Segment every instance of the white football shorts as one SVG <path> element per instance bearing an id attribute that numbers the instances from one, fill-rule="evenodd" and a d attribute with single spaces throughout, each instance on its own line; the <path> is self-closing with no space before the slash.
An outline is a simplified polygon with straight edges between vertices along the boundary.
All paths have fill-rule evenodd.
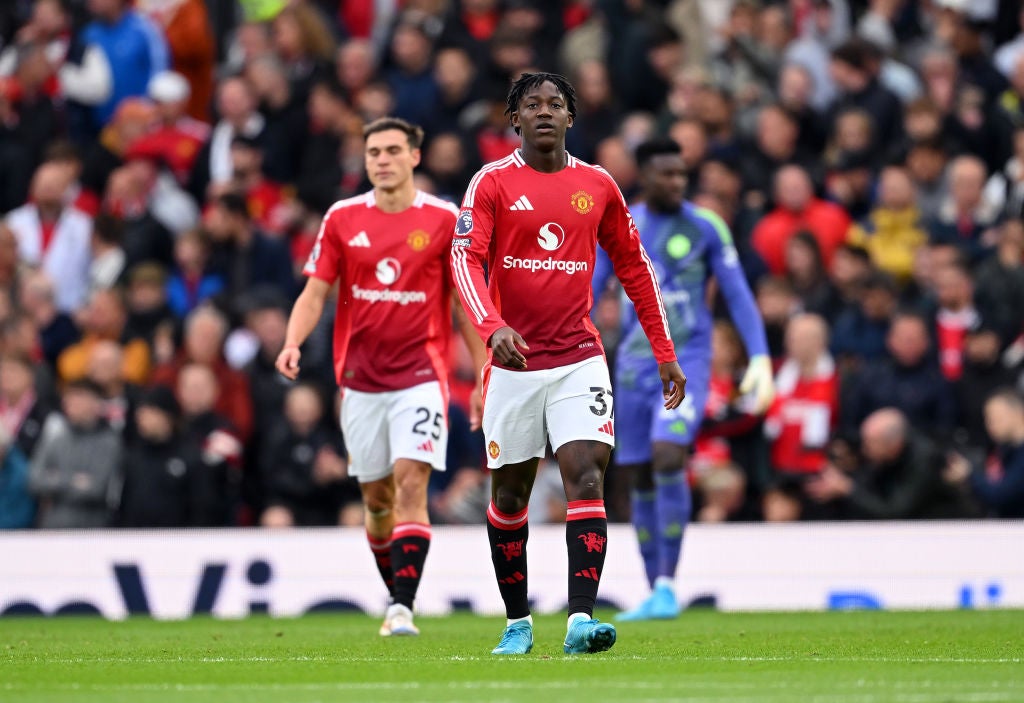
<path id="1" fill-rule="evenodd" d="M 603 355 L 560 367 L 535 371 L 513 371 L 489 366 L 484 389 L 483 429 L 487 446 L 488 467 L 493 469 L 545 455 L 548 442 L 554 452 L 568 442 L 578 440 L 595 440 L 614 447 L 614 405 L 608 368 Z"/>
<path id="2" fill-rule="evenodd" d="M 437 380 L 400 390 L 370 393 L 344 389 L 341 407 L 341 425 L 349 457 L 349 474 L 364 483 L 382 479 L 391 474 L 396 460 L 407 459 L 427 463 L 440 472 L 445 470 L 448 433 L 448 421 L 446 396 Z"/>

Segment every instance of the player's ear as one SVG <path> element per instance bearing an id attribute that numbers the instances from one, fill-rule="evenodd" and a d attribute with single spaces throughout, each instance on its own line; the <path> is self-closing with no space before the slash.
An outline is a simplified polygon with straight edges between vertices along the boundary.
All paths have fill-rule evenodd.
<path id="1" fill-rule="evenodd" d="M 517 134 L 520 132 L 521 127 L 518 110 L 510 112 L 510 124 L 515 130 Z"/>
<path id="2" fill-rule="evenodd" d="M 567 123 L 567 128 L 572 128 L 574 124 L 574 117 L 571 113 L 570 115 L 569 113 Z"/>
<path id="3" fill-rule="evenodd" d="M 420 163 L 421 159 L 421 151 L 419 148 L 411 149 L 411 160 L 413 168 L 417 167 Z"/>

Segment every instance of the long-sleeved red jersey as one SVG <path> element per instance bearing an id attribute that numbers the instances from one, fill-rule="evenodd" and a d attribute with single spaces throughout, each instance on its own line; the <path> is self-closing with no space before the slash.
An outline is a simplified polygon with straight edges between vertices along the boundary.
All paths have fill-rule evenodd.
<path id="1" fill-rule="evenodd" d="M 608 252 L 618 277 L 635 306 L 658 363 L 676 361 L 656 275 L 619 189 L 606 171 L 568 156 L 567 167 L 555 173 L 542 173 L 526 165 L 518 150 L 506 158 L 484 166 L 470 182 L 458 219 L 452 247 L 453 277 L 468 316 L 485 342 L 501 327 L 510 326 L 524 338 L 531 348 L 525 353 L 530 371 L 559 367 L 603 354 L 599 333 L 589 318 L 592 305 L 591 283 L 597 243 Z"/>

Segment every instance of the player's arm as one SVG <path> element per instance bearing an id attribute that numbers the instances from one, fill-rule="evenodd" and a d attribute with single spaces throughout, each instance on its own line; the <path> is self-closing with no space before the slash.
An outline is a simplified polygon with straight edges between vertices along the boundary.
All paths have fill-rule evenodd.
<path id="1" fill-rule="evenodd" d="M 471 355 L 475 372 L 476 384 L 470 400 L 470 429 L 474 431 L 480 428 L 482 420 L 482 370 L 487 361 L 487 353 L 485 345 L 467 315 L 462 305 L 457 292 L 453 290 L 452 295 L 452 309 L 456 325 Z"/>
<path id="2" fill-rule="evenodd" d="M 741 393 L 753 393 L 756 401 L 755 413 L 761 414 L 767 411 L 774 396 L 773 372 L 763 323 L 753 295 L 742 270 L 729 228 L 717 214 L 705 209 L 699 209 L 698 214 L 702 217 L 704 225 L 708 230 L 708 256 L 710 265 L 734 323 L 742 338 L 750 361 L 739 388 Z"/>
<path id="3" fill-rule="evenodd" d="M 526 361 L 520 349 L 529 349 L 525 341 L 502 319 L 489 295 L 484 270 L 494 227 L 495 210 L 494 183 L 486 171 L 480 171 L 470 182 L 457 220 L 451 253 L 452 276 L 467 316 L 480 338 L 491 347 L 495 360 L 504 365 L 516 368 L 526 368 Z"/>
<path id="4" fill-rule="evenodd" d="M 294 305 L 288 321 L 285 344 L 277 358 L 275 366 L 280 373 L 291 380 L 295 380 L 299 372 L 299 363 L 301 356 L 300 348 L 319 321 L 332 284 L 318 278 L 310 277 Z"/>
<path id="5" fill-rule="evenodd" d="M 678 364 L 658 281 L 649 257 L 642 244 L 634 222 L 627 209 L 625 201 L 611 177 L 605 174 L 610 192 L 606 209 L 598 233 L 599 244 L 607 252 L 615 272 L 627 295 L 633 303 L 640 323 L 651 344 L 662 381 L 666 408 L 677 408 L 684 398 L 686 378 Z"/>
<path id="6" fill-rule="evenodd" d="M 339 276 L 341 268 L 341 252 L 337 245 L 336 224 L 332 218 L 331 210 L 324 217 L 313 248 L 302 272 L 308 277 L 306 284 L 295 303 L 289 317 L 284 346 L 277 358 L 275 366 L 280 373 L 291 380 L 295 380 L 299 374 L 300 348 L 321 318 L 326 300 L 334 282 Z M 335 325 L 341 324 L 342 320 L 336 320 Z"/>

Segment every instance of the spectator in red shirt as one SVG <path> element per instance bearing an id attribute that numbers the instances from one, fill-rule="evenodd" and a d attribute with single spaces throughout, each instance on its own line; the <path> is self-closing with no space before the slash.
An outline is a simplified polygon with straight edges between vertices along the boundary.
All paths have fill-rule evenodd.
<path id="1" fill-rule="evenodd" d="M 765 430 L 771 441 L 771 463 L 774 471 L 792 474 L 812 474 L 821 471 L 827 462 L 825 448 L 838 417 L 838 380 L 834 362 L 828 351 L 828 329 L 823 317 L 811 314 L 801 314 L 791 319 L 786 334 L 786 358 L 776 376 L 776 398 L 766 417 Z"/>
<path id="2" fill-rule="evenodd" d="M 785 251 L 788 240 L 799 230 L 808 230 L 818 242 L 826 266 L 830 265 L 834 251 L 844 242 L 851 223 L 849 215 L 839 206 L 815 197 L 810 177 L 802 167 L 794 165 L 782 167 L 776 176 L 774 186 L 774 196 L 777 206 L 760 221 L 752 233 L 753 245 L 775 276 L 785 274 Z"/>
<path id="3" fill-rule="evenodd" d="M 936 271 L 933 284 L 939 307 L 935 317 L 935 335 L 939 359 L 939 365 L 944 377 L 951 382 L 958 380 L 963 370 L 965 340 L 969 330 L 980 321 L 980 316 L 973 303 L 974 285 L 969 272 L 963 265 L 954 264 L 943 267 Z"/>

